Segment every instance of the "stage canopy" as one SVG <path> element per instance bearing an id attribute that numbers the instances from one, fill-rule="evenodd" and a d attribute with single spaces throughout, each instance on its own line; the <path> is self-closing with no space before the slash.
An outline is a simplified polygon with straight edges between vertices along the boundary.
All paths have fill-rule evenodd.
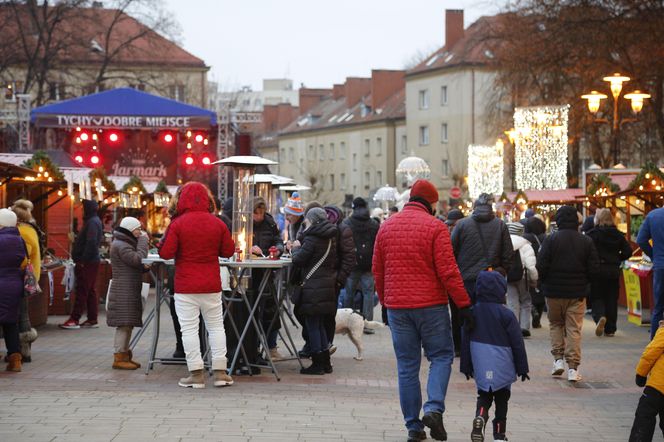
<path id="1" fill-rule="evenodd" d="M 65 128 L 69 129 L 78 127 L 87 128 L 150 129 L 204 129 L 209 130 L 210 126 L 216 125 L 216 114 L 212 111 L 129 88 L 119 88 L 35 108 L 31 113 L 31 120 L 36 127 Z"/>

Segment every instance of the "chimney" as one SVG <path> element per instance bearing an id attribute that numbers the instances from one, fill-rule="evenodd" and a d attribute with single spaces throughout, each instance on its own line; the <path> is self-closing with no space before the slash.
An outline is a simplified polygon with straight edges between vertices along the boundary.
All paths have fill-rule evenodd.
<path id="1" fill-rule="evenodd" d="M 299 88 L 299 103 L 300 115 L 304 115 L 312 108 L 319 104 L 323 99 L 332 95 L 332 90 L 328 89 L 319 89 Z"/>
<path id="2" fill-rule="evenodd" d="M 464 36 L 464 14 L 463 10 L 457 10 L 447 9 L 445 12 L 445 46 L 448 51 Z"/>
<path id="3" fill-rule="evenodd" d="M 293 106 L 289 103 L 280 103 L 278 106 L 278 114 L 277 129 L 281 130 L 285 128 L 298 117 L 298 108 Z"/>
<path id="4" fill-rule="evenodd" d="M 264 105 L 262 114 L 263 133 L 267 133 L 266 134 L 274 132 L 278 130 L 278 105 Z"/>
<path id="5" fill-rule="evenodd" d="M 345 94 L 347 106 L 350 108 L 356 105 L 364 96 L 368 95 L 371 91 L 371 79 L 369 78 L 350 77 L 346 79 L 345 88 Z"/>
<path id="6" fill-rule="evenodd" d="M 403 90 L 405 86 L 405 72 L 398 70 L 372 70 L 371 86 L 372 106 L 374 110 L 379 108 L 393 95 L 401 90 Z"/>
<path id="7" fill-rule="evenodd" d="M 334 84 L 333 87 L 333 99 L 336 100 L 344 96 L 345 94 L 345 85 L 343 84 Z"/>

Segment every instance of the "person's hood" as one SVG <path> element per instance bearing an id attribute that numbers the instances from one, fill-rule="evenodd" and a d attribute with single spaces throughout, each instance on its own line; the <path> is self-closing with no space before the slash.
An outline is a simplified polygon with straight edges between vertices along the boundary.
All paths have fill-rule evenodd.
<path id="1" fill-rule="evenodd" d="M 481 204 L 475 205 L 475 207 L 471 216 L 475 221 L 485 223 L 491 221 L 495 216 L 491 205 Z"/>
<path id="2" fill-rule="evenodd" d="M 124 228 L 120 227 L 116 227 L 113 232 L 113 240 L 119 240 L 130 243 L 135 245 L 137 242 L 137 238 L 128 230 Z"/>
<path id="3" fill-rule="evenodd" d="M 507 279 L 500 273 L 496 271 L 481 271 L 478 276 L 476 282 L 476 298 L 478 302 L 505 304 L 506 299 L 507 285 Z"/>
<path id="4" fill-rule="evenodd" d="M 531 233 L 535 235 L 540 235 L 546 233 L 546 226 L 544 222 L 534 216 L 526 220 L 525 229 L 525 233 Z"/>
<path id="5" fill-rule="evenodd" d="M 576 208 L 569 206 L 563 206 L 557 211 L 556 218 L 556 224 L 559 230 L 578 230 L 579 221 Z"/>
<path id="6" fill-rule="evenodd" d="M 514 251 L 515 250 L 516 251 L 523 247 L 523 246 L 532 244 L 528 241 L 528 240 L 520 236 L 516 235 L 510 235 Z"/>
<path id="7" fill-rule="evenodd" d="M 367 207 L 359 207 L 355 209 L 354 209 L 352 213 L 351 218 L 352 219 L 360 221 L 365 221 L 370 219 L 370 213 Z"/>
<path id="8" fill-rule="evenodd" d="M 625 237 L 623 233 L 618 230 L 615 226 L 598 226 L 587 234 L 593 238 L 597 240 L 600 244 L 605 245 L 615 250 L 619 250 L 623 240 Z"/>
<path id="9" fill-rule="evenodd" d="M 342 222 L 344 218 L 344 214 L 343 213 L 338 207 L 334 206 L 325 206 L 324 209 L 327 213 L 328 219 L 331 223 L 338 225 Z"/>
<path id="10" fill-rule="evenodd" d="M 84 215 L 84 219 L 87 219 L 92 217 L 97 216 L 98 206 L 97 202 L 93 200 L 89 200 L 85 199 L 83 202 Z"/>
<path id="11" fill-rule="evenodd" d="M 337 233 L 337 225 L 333 224 L 326 220 L 320 222 L 309 227 L 303 234 L 308 235 L 319 237 L 325 239 L 336 237 Z"/>
<path id="12" fill-rule="evenodd" d="M 210 204 L 207 188 L 203 184 L 196 182 L 191 182 L 184 185 L 178 201 L 177 208 L 178 214 L 183 214 L 187 212 L 201 211 L 205 212 L 209 212 Z"/>
<path id="13" fill-rule="evenodd" d="M 590 216 L 586 217 L 582 225 L 581 230 L 582 232 L 586 233 L 590 231 L 595 228 L 595 220 L 594 216 Z"/>

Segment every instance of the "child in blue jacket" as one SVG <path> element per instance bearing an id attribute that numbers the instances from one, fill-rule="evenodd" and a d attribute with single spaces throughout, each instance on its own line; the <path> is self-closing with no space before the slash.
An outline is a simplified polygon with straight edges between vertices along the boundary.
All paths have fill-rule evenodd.
<path id="1" fill-rule="evenodd" d="M 529 378 L 527 356 L 520 326 L 513 312 L 505 306 L 507 283 L 506 279 L 501 273 L 489 270 L 480 272 L 476 284 L 476 303 L 473 309 L 475 328 L 469 332 L 463 331 L 462 336 L 461 361 L 461 371 L 467 378 L 474 377 L 478 390 L 477 409 L 473 424 L 471 438 L 473 442 L 484 442 L 484 429 L 489 417 L 489 409 L 495 400 L 495 417 L 493 421 L 493 441 L 506 441 L 506 420 L 511 384 L 517 380 L 517 374 L 524 381 Z"/>

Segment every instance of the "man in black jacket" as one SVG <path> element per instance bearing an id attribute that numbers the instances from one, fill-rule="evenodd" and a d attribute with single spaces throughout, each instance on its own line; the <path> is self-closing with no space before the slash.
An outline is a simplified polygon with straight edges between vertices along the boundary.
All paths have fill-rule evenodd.
<path id="1" fill-rule="evenodd" d="M 371 218 L 366 202 L 363 198 L 357 197 L 352 202 L 353 213 L 343 224 L 349 226 L 352 232 L 356 253 L 356 264 L 347 279 L 345 289 L 344 308 L 353 308 L 355 291 L 359 288 L 362 294 L 362 314 L 366 320 L 373 320 L 374 300 L 374 281 L 372 271 L 372 264 L 374 244 L 379 227 L 378 223 Z M 365 329 L 365 334 L 374 334 L 373 330 Z"/>
<path id="2" fill-rule="evenodd" d="M 581 380 L 578 369 L 581 359 L 581 333 L 586 304 L 587 285 L 599 272 L 599 257 L 592 240 L 578 231 L 580 218 L 575 207 L 563 206 L 557 212 L 555 220 L 559 230 L 545 239 L 538 253 L 537 265 L 542 291 L 547 301 L 548 317 L 550 324 L 551 350 L 554 360 L 552 375 L 557 376 L 564 374 L 564 358 L 568 365 L 568 380 L 574 382 Z"/>
<path id="3" fill-rule="evenodd" d="M 72 248 L 72 258 L 75 264 L 76 292 L 75 304 L 69 319 L 59 326 L 65 329 L 77 329 L 81 327 L 98 328 L 97 322 L 99 301 L 95 288 L 96 278 L 100 262 L 99 248 L 103 238 L 103 228 L 102 223 L 97 213 L 98 203 L 92 200 L 83 200 L 84 218 L 84 224 L 75 241 Z M 88 313 L 86 321 L 79 325 L 79 321 L 84 311 Z"/>

